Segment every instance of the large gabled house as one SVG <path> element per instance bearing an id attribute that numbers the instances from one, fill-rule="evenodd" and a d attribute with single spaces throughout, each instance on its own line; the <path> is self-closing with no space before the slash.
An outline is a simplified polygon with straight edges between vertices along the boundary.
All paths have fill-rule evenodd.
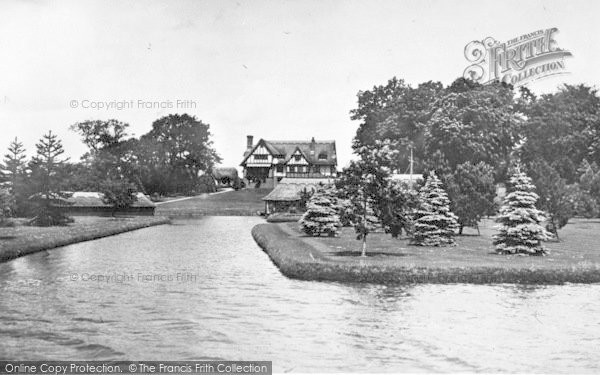
<path id="1" fill-rule="evenodd" d="M 251 185 L 265 187 L 273 187 L 283 178 L 322 178 L 335 177 L 337 173 L 337 159 L 335 141 L 317 141 L 313 138 L 308 141 L 269 141 L 261 139 L 254 145 L 252 136 L 247 136 L 247 146 L 241 165 L 244 169 L 243 176 Z"/>

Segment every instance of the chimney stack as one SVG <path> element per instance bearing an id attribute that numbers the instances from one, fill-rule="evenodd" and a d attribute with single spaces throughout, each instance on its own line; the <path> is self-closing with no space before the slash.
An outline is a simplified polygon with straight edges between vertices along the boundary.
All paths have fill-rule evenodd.
<path id="1" fill-rule="evenodd" d="M 310 155 L 313 156 L 314 156 L 315 152 L 315 141 L 314 137 L 312 137 L 310 145 Z"/>
<path id="2" fill-rule="evenodd" d="M 247 135 L 247 149 L 250 150 L 253 148 L 253 136 L 251 135 Z"/>

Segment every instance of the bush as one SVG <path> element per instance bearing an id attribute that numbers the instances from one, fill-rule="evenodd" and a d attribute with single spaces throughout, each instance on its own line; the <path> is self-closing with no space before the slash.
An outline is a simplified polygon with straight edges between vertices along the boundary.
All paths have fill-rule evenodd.
<path id="1" fill-rule="evenodd" d="M 73 218 L 70 217 L 61 212 L 59 208 L 55 206 L 53 206 L 49 199 L 46 202 L 42 201 L 38 201 L 35 205 L 34 212 L 35 216 L 30 220 L 29 219 L 28 225 L 47 227 L 48 226 L 59 226 L 74 222 Z"/>
<path id="2" fill-rule="evenodd" d="M 189 192 L 188 195 L 192 195 L 195 193 L 197 194 L 212 193 L 217 191 L 217 188 L 214 179 L 209 175 L 204 175 L 199 177 L 195 187 L 195 191 L 193 192 Z"/>
<path id="3" fill-rule="evenodd" d="M 13 196 L 8 189 L 0 188 L 0 225 L 3 225 L 6 219 L 12 216 L 15 204 L 15 200 Z"/>

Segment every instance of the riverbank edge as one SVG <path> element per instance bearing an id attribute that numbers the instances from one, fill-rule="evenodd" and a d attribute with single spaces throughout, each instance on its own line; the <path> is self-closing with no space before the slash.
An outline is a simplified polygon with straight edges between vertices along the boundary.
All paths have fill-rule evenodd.
<path id="1" fill-rule="evenodd" d="M 568 283 L 600 283 L 600 271 L 597 267 L 583 268 L 563 268 L 559 267 L 545 269 L 482 267 L 462 268 L 438 268 L 367 265 L 340 263 L 330 259 L 301 238 L 291 236 L 276 224 L 258 224 L 252 228 L 252 237 L 279 269 L 282 274 L 290 278 L 303 280 L 385 284 L 443 284 L 458 283 L 481 284 L 499 284 L 503 283 L 514 284 L 557 285 Z"/>
<path id="2" fill-rule="evenodd" d="M 135 218 L 131 221 L 123 222 L 109 222 L 116 225 L 106 225 L 105 223 L 95 226 L 94 231 L 83 233 L 65 233 L 65 237 L 51 239 L 48 241 L 41 241 L 33 239 L 27 243 L 24 247 L 17 249 L 0 249 L 0 263 L 6 262 L 17 258 L 38 252 L 55 248 L 115 235 L 144 228 L 172 223 L 170 218 L 161 216 L 149 217 L 143 217 Z"/>

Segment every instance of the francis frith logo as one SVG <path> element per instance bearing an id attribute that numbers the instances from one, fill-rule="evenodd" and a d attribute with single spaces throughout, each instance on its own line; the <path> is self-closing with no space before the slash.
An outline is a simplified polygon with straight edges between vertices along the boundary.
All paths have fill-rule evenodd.
<path id="1" fill-rule="evenodd" d="M 555 38 L 558 28 L 548 28 L 535 31 L 512 39 L 506 42 L 500 42 L 490 36 L 480 41 L 471 41 L 465 48 L 464 53 L 465 57 L 471 64 L 465 70 L 463 76 L 467 78 L 483 84 L 498 81 L 511 84 L 516 87 L 551 75 L 567 74 L 564 59 L 573 55 L 569 51 L 559 48 Z"/>

